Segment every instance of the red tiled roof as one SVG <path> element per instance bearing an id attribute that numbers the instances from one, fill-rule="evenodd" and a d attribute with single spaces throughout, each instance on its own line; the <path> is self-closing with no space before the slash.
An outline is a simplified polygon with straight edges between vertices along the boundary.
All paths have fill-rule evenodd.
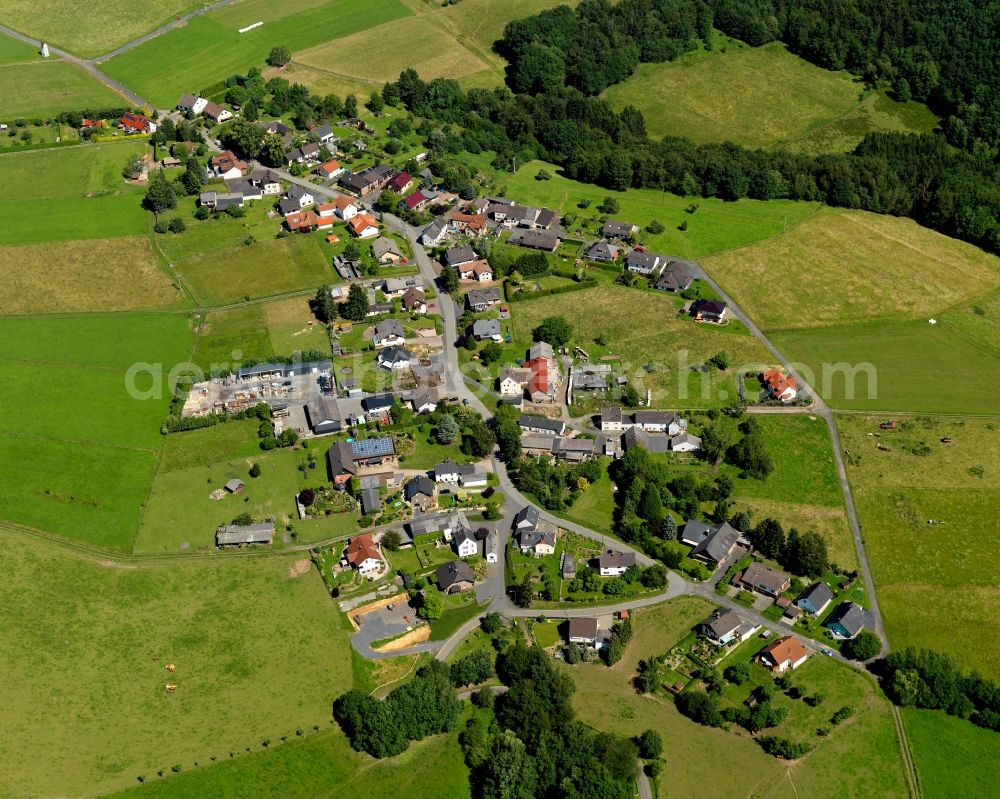
<path id="1" fill-rule="evenodd" d="M 311 211 L 290 213 L 285 217 L 284 221 L 290 231 L 296 231 L 316 227 L 319 223 L 319 218 Z"/>
<path id="2" fill-rule="evenodd" d="M 422 202 L 424 202 L 428 199 L 421 191 L 417 191 L 405 198 L 404 198 L 403 202 L 411 211 Z"/>
<path id="3" fill-rule="evenodd" d="M 121 118 L 121 125 L 138 130 L 145 131 L 149 129 L 151 121 L 142 115 L 135 114 L 127 111 Z"/>
<path id="4" fill-rule="evenodd" d="M 768 370 L 763 373 L 763 379 L 766 386 L 771 393 L 775 395 L 779 395 L 785 392 L 788 388 L 797 389 L 797 382 L 794 377 L 787 376 L 777 370 Z"/>
<path id="5" fill-rule="evenodd" d="M 549 393 L 548 368 L 547 361 L 543 358 L 537 358 L 526 362 L 524 366 L 531 370 L 531 378 L 529 382 L 528 389 L 529 394 L 537 392 Z"/>
<path id="6" fill-rule="evenodd" d="M 765 656 L 772 662 L 777 665 L 787 662 L 794 664 L 809 654 L 795 636 L 787 636 L 773 643 L 766 647 L 761 651 L 760 656 Z"/>
<path id="7" fill-rule="evenodd" d="M 396 175 L 390 182 L 389 186 L 398 191 L 402 190 L 413 181 L 408 173 L 404 171 Z"/>
<path id="8" fill-rule="evenodd" d="M 363 232 L 368 226 L 378 227 L 378 222 L 374 218 L 367 214 L 358 214 L 349 221 L 349 225 L 354 233 L 359 234 Z"/>
<path id="9" fill-rule="evenodd" d="M 328 174 L 335 172 L 341 168 L 341 166 L 339 162 L 335 160 L 330 160 L 323 164 L 318 168 L 318 171 L 322 171 Z"/>
<path id="10" fill-rule="evenodd" d="M 366 560 L 370 558 L 380 560 L 380 554 L 370 534 L 363 534 L 352 539 L 345 550 L 345 557 L 352 566 L 358 566 Z"/>

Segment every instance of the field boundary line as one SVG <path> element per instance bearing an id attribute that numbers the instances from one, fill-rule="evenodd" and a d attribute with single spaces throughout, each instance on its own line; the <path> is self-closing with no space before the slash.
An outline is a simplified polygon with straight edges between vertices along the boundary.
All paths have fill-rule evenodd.
<path id="1" fill-rule="evenodd" d="M 889 703 L 892 717 L 897 734 L 897 738 L 903 763 L 907 778 L 908 788 L 913 799 L 922 799 L 922 792 L 907 734 L 897 706 L 890 701 Z"/>
<path id="2" fill-rule="evenodd" d="M 45 441 L 60 443 L 85 444 L 91 446 L 138 452 L 154 453 L 156 449 L 145 447 L 138 447 L 95 440 L 72 438 L 60 436 L 48 436 L 14 431 L 0 430 L 0 437 L 4 437 Z"/>
<path id="3" fill-rule="evenodd" d="M 815 201 L 818 205 L 812 212 L 800 219 L 786 225 L 781 232 L 769 237 L 761 239 L 751 243 L 714 251 L 696 258 L 691 255 L 690 243 L 687 239 L 687 250 L 686 257 L 690 260 L 695 260 L 700 264 L 702 260 L 716 256 L 748 249 L 780 239 L 818 214 L 831 209 L 836 213 L 841 211 L 835 210 L 819 201 Z"/>
<path id="4" fill-rule="evenodd" d="M 196 306 L 198 301 L 193 292 L 181 275 L 176 271 L 157 241 L 153 227 L 155 216 L 152 212 L 147 212 L 147 233 L 152 251 L 162 270 L 180 289 L 192 306 Z"/>
<path id="5" fill-rule="evenodd" d="M 384 83 L 370 79 L 368 79 L 316 66 L 292 59 L 289 63 L 303 68 L 356 82 L 374 86 L 382 86 Z"/>

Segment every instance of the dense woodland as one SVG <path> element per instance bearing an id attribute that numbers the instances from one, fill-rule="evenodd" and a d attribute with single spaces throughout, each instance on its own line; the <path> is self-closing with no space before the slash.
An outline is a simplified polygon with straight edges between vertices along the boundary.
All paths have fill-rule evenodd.
<path id="1" fill-rule="evenodd" d="M 563 6 L 509 24 L 497 49 L 509 59 L 508 89 L 471 89 L 464 93 L 455 81 L 440 78 L 426 84 L 413 69 L 404 71 L 397 82 L 386 86 L 382 95 L 388 103 L 402 102 L 414 114 L 450 124 L 428 136 L 428 145 L 440 162 L 461 151 L 496 151 L 495 167 L 507 168 L 535 157 L 558 163 L 571 178 L 612 188 L 645 187 L 681 194 L 718 197 L 725 200 L 790 198 L 911 217 L 930 227 L 1000 252 L 1000 173 L 993 144 L 998 140 L 996 90 L 996 32 L 979 30 L 975 22 L 987 12 L 969 13 L 972 21 L 962 47 L 985 53 L 960 67 L 941 62 L 917 45 L 898 50 L 887 33 L 876 49 L 865 51 L 876 66 L 862 69 L 856 47 L 846 61 L 830 52 L 824 59 L 816 57 L 819 23 L 813 27 L 812 48 L 792 47 L 823 66 L 848 66 L 879 83 L 892 82 L 900 95 L 925 99 L 948 116 L 945 135 L 870 133 L 852 154 L 818 156 L 746 149 L 733 144 L 697 145 L 684 138 L 649 139 L 641 113 L 629 106 L 618 113 L 594 94 L 628 77 L 640 62 L 669 60 L 699 45 L 708 46 L 712 15 L 705 3 L 682 0 L 627 0 L 619 4 L 587 0 L 574 11 Z M 831 22 L 825 14 L 774 14 L 774 5 L 764 2 L 717 4 L 716 24 L 757 44 L 791 33 L 804 35 L 803 16 Z M 923 2 L 910 12 L 918 20 L 936 4 Z M 749 25 L 751 7 L 761 14 L 760 25 Z M 926 24 L 922 36 L 929 39 L 934 24 Z M 839 35 L 835 27 L 827 27 L 831 41 Z M 975 100 L 958 102 L 959 94 Z"/>

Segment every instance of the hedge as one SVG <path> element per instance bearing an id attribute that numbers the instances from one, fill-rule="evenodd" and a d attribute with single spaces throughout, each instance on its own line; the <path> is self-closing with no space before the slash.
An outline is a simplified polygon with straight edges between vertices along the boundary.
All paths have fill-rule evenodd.
<path id="1" fill-rule="evenodd" d="M 508 300 L 511 302 L 518 302 L 553 295 L 578 291 L 594 287 L 598 285 L 598 281 L 592 278 L 588 278 L 574 285 L 545 289 L 539 291 L 515 293 L 508 293 Z"/>

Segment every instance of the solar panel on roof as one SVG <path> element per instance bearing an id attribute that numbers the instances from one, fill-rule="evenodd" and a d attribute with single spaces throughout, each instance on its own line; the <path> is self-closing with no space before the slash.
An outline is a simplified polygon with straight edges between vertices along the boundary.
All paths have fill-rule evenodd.
<path id="1" fill-rule="evenodd" d="M 361 457 L 375 457 L 394 454 L 394 449 L 392 439 L 387 437 L 382 438 L 363 440 L 352 442 L 352 450 L 355 455 Z"/>

